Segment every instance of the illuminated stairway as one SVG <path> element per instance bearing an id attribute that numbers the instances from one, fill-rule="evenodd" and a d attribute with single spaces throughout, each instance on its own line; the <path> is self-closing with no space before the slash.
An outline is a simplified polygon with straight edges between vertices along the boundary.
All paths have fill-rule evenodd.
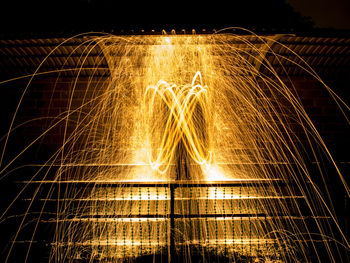
<path id="1" fill-rule="evenodd" d="M 32 242 L 33 246 L 40 244 L 46 248 L 47 258 L 50 251 L 59 261 L 78 262 L 87 262 L 91 259 L 116 262 L 145 257 L 161 257 L 175 262 L 179 258 L 204 257 L 202 258 L 221 257 L 242 262 L 260 258 L 279 262 L 293 245 L 292 237 L 287 243 L 285 238 L 278 237 L 296 223 L 300 232 L 300 223 L 309 219 L 297 212 L 304 203 L 303 196 L 298 195 L 290 196 L 286 188 L 290 186 L 279 180 L 253 179 L 255 180 L 235 180 L 216 182 L 205 181 L 141 182 L 62 181 L 58 183 L 53 181 L 40 181 L 32 182 L 28 185 L 33 190 L 41 184 L 39 194 L 31 205 L 31 214 L 35 215 L 34 211 L 42 211 L 36 234 Z M 47 229 L 55 230 L 59 236 L 48 233 Z M 22 199 L 26 205 L 34 199 Z M 17 240 L 17 244 L 26 242 Z"/>

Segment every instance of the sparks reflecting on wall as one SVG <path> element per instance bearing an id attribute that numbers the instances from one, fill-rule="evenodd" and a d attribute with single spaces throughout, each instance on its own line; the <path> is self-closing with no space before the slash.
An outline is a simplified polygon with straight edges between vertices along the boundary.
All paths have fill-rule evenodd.
<path id="1" fill-rule="evenodd" d="M 342 246 L 350 247 L 322 194 L 314 183 L 305 158 L 305 149 L 295 129 L 302 130 L 308 147 L 313 153 L 316 160 L 320 157 L 315 147 L 320 144 L 330 159 L 326 146 L 311 122 L 295 92 L 285 84 L 265 58 L 273 39 L 266 37 L 257 37 L 258 44 L 249 43 L 243 36 L 226 34 L 222 35 L 103 36 L 90 39 L 101 49 L 109 67 L 110 76 L 99 86 L 94 86 L 92 81 L 86 83 L 86 97 L 74 108 L 75 94 L 73 90 L 67 99 L 70 103 L 60 122 L 65 124 L 63 145 L 48 161 L 47 165 L 59 165 L 53 181 L 34 181 L 40 184 L 59 184 L 71 182 L 73 186 L 55 196 L 50 192 L 45 200 L 55 199 L 58 203 L 54 221 L 56 225 L 50 260 L 54 262 L 71 262 L 86 257 L 89 263 L 97 259 L 115 263 L 146 255 L 163 253 L 171 258 L 171 253 L 181 254 L 185 262 L 195 253 L 205 257 L 209 254 L 224 256 L 236 262 L 252 262 L 303 262 L 308 260 L 310 247 L 317 259 L 320 252 L 313 245 L 318 239 L 331 262 L 336 251 L 330 241 L 340 234 Z M 93 99 L 89 98 L 88 93 L 94 93 Z M 77 74 L 74 85 L 80 81 Z M 262 68 L 270 74 L 260 73 Z"/>

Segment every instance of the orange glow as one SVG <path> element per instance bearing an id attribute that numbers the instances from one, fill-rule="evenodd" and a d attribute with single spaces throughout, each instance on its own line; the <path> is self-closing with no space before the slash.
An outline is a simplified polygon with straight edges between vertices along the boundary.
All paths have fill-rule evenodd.
<path id="1" fill-rule="evenodd" d="M 320 147 L 337 168 L 323 141 L 294 93 L 275 72 L 271 64 L 264 60 L 271 39 L 256 36 L 256 43 L 251 43 L 242 35 L 226 35 L 136 36 L 125 37 L 109 36 L 97 37 L 92 40 L 101 50 L 109 66 L 109 75 L 102 88 L 87 83 L 86 92 L 94 93 L 93 100 L 84 99 L 76 110 L 70 107 L 75 104 L 74 90 L 79 80 L 79 74 L 75 81 L 65 117 L 59 120 L 65 122 L 63 145 L 47 163 L 56 165 L 55 176 L 53 180 L 28 181 L 26 185 L 37 183 L 39 186 L 58 183 L 58 193 L 50 189 L 48 196 L 39 200 L 45 203 L 54 200 L 57 204 L 55 238 L 52 243 L 51 258 L 56 262 L 73 262 L 85 245 L 91 253 L 89 260 L 102 259 L 120 262 L 145 255 L 169 253 L 171 242 L 189 252 L 195 244 L 204 257 L 210 252 L 233 259 L 239 257 L 267 262 L 309 262 L 306 253 L 314 244 L 311 237 L 320 236 L 331 260 L 333 256 L 327 237 L 341 236 L 340 247 L 350 247 L 325 196 L 314 183 L 312 175 L 306 164 L 304 148 L 291 125 L 291 119 L 307 135 L 309 147 L 313 150 L 315 159 L 320 158 L 315 149 Z M 264 66 L 270 75 L 262 74 L 259 70 Z M 311 218 L 314 224 L 313 233 L 308 226 Z M 69 125 L 73 125 L 72 134 L 68 133 Z M 26 224 L 24 216 L 19 230 Z M 186 253 L 184 262 L 192 260 Z M 302 214 L 305 209 L 309 216 Z M 344 180 L 344 188 L 349 189 Z"/>

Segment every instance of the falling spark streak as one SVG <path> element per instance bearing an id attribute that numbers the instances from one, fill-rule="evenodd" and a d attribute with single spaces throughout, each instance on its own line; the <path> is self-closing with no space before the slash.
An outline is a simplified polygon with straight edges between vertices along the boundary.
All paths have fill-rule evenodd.
<path id="1" fill-rule="evenodd" d="M 39 214 L 34 221 L 36 231 L 42 224 L 55 224 L 55 235 L 52 240 L 49 262 L 73 262 L 83 254 L 82 247 L 88 247 L 88 262 L 107 259 L 111 262 L 121 262 L 145 255 L 170 254 L 171 238 L 175 241 L 175 251 L 181 247 L 190 253 L 184 253 L 184 262 L 191 261 L 190 254 L 198 251 L 204 258 L 208 253 L 225 256 L 234 260 L 239 257 L 267 262 L 309 262 L 308 253 L 311 249 L 318 262 L 324 262 L 316 243 L 322 243 L 329 262 L 336 262 L 339 247 L 349 250 L 350 246 L 332 211 L 332 201 L 319 188 L 308 166 L 302 140 L 293 132 L 296 127 L 301 129 L 316 162 L 323 157 L 316 149 L 320 145 L 337 172 L 349 196 L 349 189 L 333 158 L 293 90 L 287 86 L 266 59 L 266 54 L 273 54 L 280 60 L 284 59 L 270 49 L 270 44 L 280 44 L 273 38 L 255 36 L 261 44 L 252 44 L 244 36 L 226 35 L 142 36 L 121 37 L 106 35 L 92 37 L 81 46 L 89 54 L 81 57 L 81 67 L 69 71 L 77 72 L 73 84 L 73 90 L 67 98 L 67 110 L 53 121 L 52 125 L 8 163 L 1 166 L 1 177 L 8 176 L 8 171 L 19 157 L 57 126 L 64 126 L 62 147 L 56 151 L 30 180 L 20 182 L 24 186 L 16 198 L 29 203 L 11 245 L 6 261 L 15 253 L 15 245 L 21 230 L 31 222 L 29 218 L 34 201 L 43 203 Z M 101 88 L 93 86 L 94 73 L 86 85 L 83 101 L 75 108 L 75 103 L 81 71 L 92 50 L 100 48 L 109 67 L 110 75 Z M 34 78 L 42 74 L 39 67 L 30 78 L 4 140 L 5 146 L 0 158 L 0 164 L 5 160 L 5 151 L 11 134 L 17 128 L 14 121 L 21 103 Z M 57 202 L 56 217 L 45 218 L 46 204 Z M 329 87 L 325 86 L 340 107 L 344 115 L 349 108 Z M 299 66 L 320 82 L 324 84 L 314 71 L 303 61 Z M 32 186 L 36 189 L 30 198 L 21 198 L 23 190 Z M 26 256 L 28 260 L 32 242 L 36 244 L 34 230 Z M 47 196 L 40 196 L 40 189 L 49 188 Z M 1 220 L 5 220 L 10 207 L 2 213 Z M 244 44 L 244 48 L 231 43 L 236 42 Z M 64 72 L 64 68 L 47 74 Z M 318 163 L 320 177 L 324 174 Z M 290 121 L 297 122 L 295 128 Z M 316 225 L 311 228 L 310 220 Z"/>

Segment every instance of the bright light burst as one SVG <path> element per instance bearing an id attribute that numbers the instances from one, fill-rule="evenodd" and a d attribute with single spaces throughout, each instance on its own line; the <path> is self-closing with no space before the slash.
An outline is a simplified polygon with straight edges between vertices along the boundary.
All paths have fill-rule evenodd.
<path id="1" fill-rule="evenodd" d="M 309 147 L 314 153 L 313 159 L 319 158 L 315 145 L 321 145 L 327 152 L 327 148 L 314 127 L 293 90 L 288 88 L 265 58 L 268 45 L 273 39 L 257 36 L 260 45 L 249 43 L 244 36 L 230 35 L 174 35 L 170 36 L 132 36 L 128 37 L 106 36 L 91 38 L 102 50 L 109 66 L 110 75 L 103 85 L 104 89 L 94 86 L 92 81 L 86 85 L 86 98 L 74 109 L 74 88 L 68 99 L 70 103 L 65 116 L 59 122 L 65 122 L 66 132 L 62 148 L 48 160 L 48 165 L 56 164 L 60 167 L 53 182 L 62 182 L 69 180 L 87 182 L 86 187 L 79 189 L 73 188 L 58 199 L 55 237 L 52 244 L 51 262 L 73 262 L 87 254 L 88 262 L 99 259 L 117 262 L 149 254 L 169 253 L 170 239 L 175 238 L 176 250 L 187 246 L 183 258 L 186 262 L 195 251 L 204 257 L 209 253 L 226 256 L 236 262 L 243 259 L 267 262 L 308 262 L 309 249 L 319 262 L 323 262 L 315 245 L 316 236 L 322 243 L 330 262 L 335 262 L 336 245 L 330 241 L 340 233 L 342 243 L 349 250 L 349 245 L 323 195 L 315 184 L 305 158 L 306 153 L 299 137 L 293 132 L 295 127 L 304 129 Z M 175 198 L 174 205 L 176 236 L 171 238 L 171 198 Z M 178 184 L 173 197 L 169 190 L 171 184 Z M 311 232 L 308 221 L 310 217 L 314 227 Z M 263 76 L 261 68 L 271 73 Z M 96 96 L 90 100 L 88 93 L 92 93 Z M 67 127 L 74 127 L 69 134 Z M 55 197 L 47 196 L 46 201 Z M 77 75 L 75 84 L 80 81 Z"/>

